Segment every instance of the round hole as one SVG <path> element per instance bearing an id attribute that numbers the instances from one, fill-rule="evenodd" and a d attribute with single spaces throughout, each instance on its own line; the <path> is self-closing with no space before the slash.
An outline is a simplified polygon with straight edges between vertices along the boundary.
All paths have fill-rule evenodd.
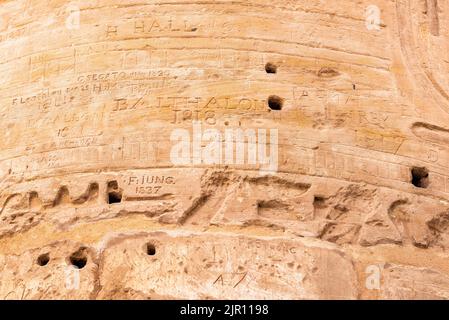
<path id="1" fill-rule="evenodd" d="M 37 259 L 37 263 L 39 266 L 43 266 L 47 265 L 50 260 L 50 258 L 49 253 L 47 253 L 40 255 Z"/>
<path id="2" fill-rule="evenodd" d="M 79 249 L 79 250 L 75 252 L 71 255 L 69 259 L 71 264 L 77 268 L 80 269 L 84 268 L 87 263 L 87 256 L 84 249 Z"/>
<path id="3" fill-rule="evenodd" d="M 265 65 L 265 69 L 266 73 L 273 74 L 277 73 L 277 66 L 274 64 L 270 62 L 269 62 Z"/>
<path id="4" fill-rule="evenodd" d="M 268 105 L 271 110 L 281 110 L 283 106 L 284 99 L 280 98 L 279 96 L 273 95 L 268 98 Z"/>
<path id="5" fill-rule="evenodd" d="M 152 256 L 156 254 L 156 249 L 154 245 L 155 244 L 149 243 L 147 243 L 146 248 L 147 255 Z"/>

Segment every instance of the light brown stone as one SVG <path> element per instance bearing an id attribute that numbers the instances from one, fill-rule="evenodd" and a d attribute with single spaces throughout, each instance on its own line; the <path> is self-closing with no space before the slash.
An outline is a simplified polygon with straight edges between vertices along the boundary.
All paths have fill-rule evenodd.
<path id="1" fill-rule="evenodd" d="M 449 125 L 448 4 L 443 0 L 377 1 L 322 1 L 258 0 L 197 2 L 177 0 L 143 2 L 132 0 L 61 1 L 1 1 L 0 7 L 0 124 L 4 131 L 0 143 L 0 299 L 449 299 Z M 189 139 L 188 152 L 183 154 L 180 142 L 182 137 Z M 235 135 L 232 146 L 227 138 L 230 133 Z M 197 143 L 195 133 L 202 133 Z"/>

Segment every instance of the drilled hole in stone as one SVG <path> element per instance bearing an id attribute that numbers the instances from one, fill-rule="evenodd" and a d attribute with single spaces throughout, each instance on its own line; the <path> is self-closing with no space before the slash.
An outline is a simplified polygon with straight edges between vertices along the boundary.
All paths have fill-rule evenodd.
<path id="1" fill-rule="evenodd" d="M 80 248 L 80 249 L 72 254 L 69 259 L 71 264 L 77 268 L 80 269 L 84 268 L 87 263 L 87 256 L 84 249 L 82 248 Z"/>
<path id="2" fill-rule="evenodd" d="M 40 255 L 37 259 L 37 263 L 39 266 L 43 266 L 47 265 L 50 260 L 50 258 L 49 253 L 47 253 Z"/>
<path id="3" fill-rule="evenodd" d="M 316 196 L 315 195 L 313 204 L 315 207 L 322 208 L 326 207 L 326 199 L 324 197 L 320 196 Z"/>
<path id="4" fill-rule="evenodd" d="M 111 204 L 120 203 L 122 200 L 122 193 L 119 189 L 117 181 L 113 180 L 115 181 L 109 181 L 108 184 L 108 203 Z"/>
<path id="5" fill-rule="evenodd" d="M 147 243 L 146 248 L 147 255 L 148 255 L 152 256 L 156 254 L 156 250 L 155 245 L 151 243 Z"/>
<path id="6" fill-rule="evenodd" d="M 280 97 L 275 95 L 273 95 L 268 98 L 268 105 L 271 110 L 281 110 L 283 106 L 284 101 L 285 100 Z"/>
<path id="7" fill-rule="evenodd" d="M 422 188 L 427 188 L 429 184 L 429 173 L 426 167 L 413 167 L 411 171 L 412 179 L 412 183 L 415 187 Z"/>
<path id="8" fill-rule="evenodd" d="M 273 74 L 277 73 L 277 66 L 274 64 L 269 62 L 265 65 L 265 69 L 266 73 Z"/>
<path id="9" fill-rule="evenodd" d="M 122 199 L 122 196 L 120 192 L 117 192 L 113 191 L 108 193 L 108 202 L 109 204 L 120 203 Z"/>

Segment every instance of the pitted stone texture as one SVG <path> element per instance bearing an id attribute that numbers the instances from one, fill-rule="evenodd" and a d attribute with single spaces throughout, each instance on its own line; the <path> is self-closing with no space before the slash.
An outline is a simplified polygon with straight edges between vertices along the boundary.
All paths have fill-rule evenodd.
<path id="1" fill-rule="evenodd" d="M 408 300 L 424 300 L 449 299 L 449 277 L 441 272 L 427 268 L 418 268 L 410 266 L 392 265 L 386 265 L 383 274 L 382 272 L 384 278 L 381 293 L 381 299 Z"/>
<path id="2" fill-rule="evenodd" d="M 213 236 L 182 235 L 174 237 L 158 233 L 154 234 L 119 238 L 114 239 L 102 254 L 99 299 L 128 298 L 127 292 L 138 292 L 148 298 L 205 299 L 240 299 L 244 298 L 263 299 L 357 299 L 356 273 L 351 260 L 342 252 L 337 249 L 304 246 L 300 241 L 289 241 L 278 239 L 233 237 L 217 235 Z M 155 250 L 149 252 L 149 246 Z"/>
<path id="3" fill-rule="evenodd" d="M 0 145 L 0 298 L 35 299 L 167 299 L 171 298 L 250 299 L 391 299 L 448 298 L 449 224 L 449 67 L 447 56 L 449 16 L 444 0 L 373 1 L 323 0 L 232 0 L 214 1 L 168 0 L 164 1 L 112 0 L 81 1 L 9 0 L 0 3 Z M 86 254 L 86 265 L 79 269 L 79 289 L 72 290 L 74 264 L 81 265 Z M 378 287 L 367 286 L 368 271 L 378 270 Z"/>
<path id="4" fill-rule="evenodd" d="M 0 285 L 0 295 L 1 299 L 10 299 L 14 300 L 27 299 L 33 300 L 54 299 L 92 299 L 96 294 L 97 289 L 96 284 L 98 269 L 95 259 L 94 251 L 80 244 L 69 241 L 62 241 L 46 246 L 25 252 L 20 255 L 1 256 Z"/>

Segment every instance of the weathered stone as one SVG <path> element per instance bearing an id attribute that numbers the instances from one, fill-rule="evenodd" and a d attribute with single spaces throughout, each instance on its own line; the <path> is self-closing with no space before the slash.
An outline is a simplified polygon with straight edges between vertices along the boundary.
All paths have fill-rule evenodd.
<path id="1" fill-rule="evenodd" d="M 379 1 L 257 0 L 210 2 L 113 0 L 81 1 L 16 0 L 0 3 L 0 124 L 3 130 L 0 148 L 0 298 L 11 299 L 385 299 L 449 298 L 449 170 L 449 84 L 447 56 L 449 17 L 442 0 Z"/>

